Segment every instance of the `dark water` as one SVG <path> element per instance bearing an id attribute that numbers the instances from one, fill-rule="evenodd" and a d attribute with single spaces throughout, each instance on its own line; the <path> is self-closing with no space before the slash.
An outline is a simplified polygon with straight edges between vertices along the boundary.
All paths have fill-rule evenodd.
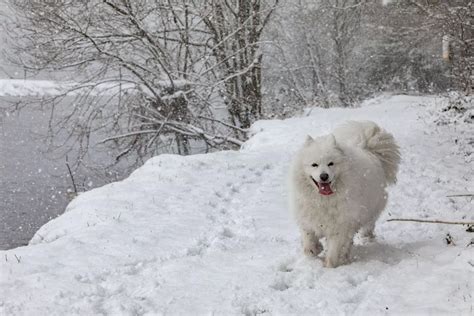
<path id="1" fill-rule="evenodd" d="M 72 190 L 72 183 L 67 171 L 65 155 L 58 152 L 47 152 L 44 136 L 47 131 L 49 112 L 45 110 L 27 108 L 13 114 L 6 112 L 8 101 L 16 100 L 0 98 L 0 249 L 8 249 L 27 244 L 36 231 L 44 224 L 62 213 L 69 201 L 67 190 Z M 80 169 L 75 172 L 75 180 L 88 189 L 102 185 L 114 179 L 107 179 L 87 169 Z M 93 160 L 106 162 L 107 158 L 103 153 L 98 153 Z"/>

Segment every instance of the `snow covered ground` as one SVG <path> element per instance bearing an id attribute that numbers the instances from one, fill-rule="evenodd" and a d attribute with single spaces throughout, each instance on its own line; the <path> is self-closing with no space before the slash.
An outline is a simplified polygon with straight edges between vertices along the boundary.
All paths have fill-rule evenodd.
<path id="1" fill-rule="evenodd" d="M 331 314 L 388 315 L 424 314 L 468 315 L 473 313 L 474 270 L 474 245 L 468 246 L 473 235 L 462 226 L 392 222 L 385 220 L 397 217 L 473 220 L 473 199 L 468 197 L 448 198 L 449 193 L 473 191 L 473 170 L 466 152 L 457 145 L 458 134 L 471 132 L 466 125 L 435 125 L 429 113 L 441 101 L 433 97 L 385 96 L 374 100 L 357 109 L 313 109 L 309 116 L 281 121 L 260 121 L 253 126 L 254 135 L 240 152 L 222 152 L 184 157 L 164 155 L 151 159 L 124 181 L 110 184 L 81 195 L 69 205 L 65 214 L 43 226 L 28 246 L 0 252 L 0 315 L 112 314 L 116 315 L 195 314 L 262 314 L 327 315 Z M 353 264 L 333 269 L 323 268 L 320 260 L 303 257 L 297 229 L 287 208 L 286 174 L 291 156 L 302 143 L 306 134 L 316 135 L 328 132 L 336 125 L 348 119 L 372 119 L 394 134 L 402 149 L 403 160 L 398 185 L 390 189 L 389 204 L 376 226 L 377 242 L 356 245 Z M 448 245 L 445 240 L 448 232 L 455 242 Z"/>
<path id="2" fill-rule="evenodd" d="M 94 95 L 100 94 L 103 95 L 115 95 L 119 89 L 137 89 L 136 85 L 128 83 L 98 82 L 79 83 L 70 81 L 71 82 L 63 82 L 51 80 L 19 79 L 0 79 L 0 97 L 5 96 L 33 96 L 37 97 L 54 96 L 66 93 L 67 95 L 71 96 L 83 94 L 85 89 L 87 93 Z M 173 85 L 178 86 L 186 84 L 186 81 L 182 80 L 175 80 Z M 165 80 L 156 82 L 164 87 L 169 85 L 168 81 Z M 78 89 L 78 84 L 83 88 Z"/>
<path id="3" fill-rule="evenodd" d="M 73 89 L 77 83 L 71 82 L 66 83 L 50 80 L 40 80 L 18 79 L 0 79 L 0 97 L 5 96 L 32 96 L 39 97 L 52 96 L 64 94 L 66 91 L 68 95 L 76 95 L 84 92 L 80 89 Z M 108 83 L 103 83 L 99 85 L 90 82 L 90 86 L 86 89 L 92 89 L 87 91 L 94 95 L 97 94 L 114 94 L 118 88 L 118 84 Z M 134 85 L 128 84 L 122 84 L 122 88 L 132 87 Z M 85 90 L 87 85 L 83 84 Z"/>
<path id="4" fill-rule="evenodd" d="M 68 85 L 62 85 L 56 82 L 49 80 L 34 80 L 12 79 L 0 79 L 0 96 L 38 96 L 57 95 L 63 92 L 64 88 Z"/>

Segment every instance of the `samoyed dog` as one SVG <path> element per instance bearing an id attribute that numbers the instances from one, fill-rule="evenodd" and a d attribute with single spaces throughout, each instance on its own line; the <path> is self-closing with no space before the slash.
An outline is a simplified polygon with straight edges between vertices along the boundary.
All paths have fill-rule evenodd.
<path id="1" fill-rule="evenodd" d="M 332 134 L 322 136 L 315 138 L 308 136 L 303 146 L 296 155 L 290 170 L 290 205 L 301 231 L 304 253 L 311 256 L 318 256 L 323 249 L 320 239 L 325 237 L 327 250 L 324 262 L 325 267 L 335 267 L 348 263 L 354 235 L 360 231 L 361 235 L 373 239 L 375 223 L 387 202 L 386 186 L 395 183 L 400 159 L 399 148 L 392 135 L 382 129 L 373 122 L 367 121 L 349 121 L 334 130 Z"/>

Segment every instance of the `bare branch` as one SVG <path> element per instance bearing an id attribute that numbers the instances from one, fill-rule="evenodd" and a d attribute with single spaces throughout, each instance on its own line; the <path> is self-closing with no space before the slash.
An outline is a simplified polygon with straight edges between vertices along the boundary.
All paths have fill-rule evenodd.
<path id="1" fill-rule="evenodd" d="M 248 131 L 248 129 L 243 129 L 233 125 L 226 123 L 221 120 L 218 120 L 218 119 L 201 116 L 198 116 L 198 118 L 211 121 L 216 122 L 227 127 L 232 128 L 230 129 L 235 129 L 242 132 L 247 133 Z"/>
<path id="2" fill-rule="evenodd" d="M 404 218 L 395 218 L 393 219 L 388 219 L 387 222 L 397 221 L 410 222 L 430 223 L 441 224 L 460 225 L 474 225 L 474 222 L 459 221 L 455 221 L 435 220 L 416 219 Z"/>

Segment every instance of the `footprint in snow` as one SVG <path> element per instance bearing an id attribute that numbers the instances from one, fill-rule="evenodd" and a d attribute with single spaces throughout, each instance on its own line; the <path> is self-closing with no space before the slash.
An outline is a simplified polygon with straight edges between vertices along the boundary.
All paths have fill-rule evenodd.
<path id="1" fill-rule="evenodd" d="M 279 291 L 284 291 L 289 289 L 290 287 L 291 286 L 284 281 L 286 280 L 281 279 L 279 280 L 278 280 L 271 285 L 269 286 L 273 289 Z"/>

